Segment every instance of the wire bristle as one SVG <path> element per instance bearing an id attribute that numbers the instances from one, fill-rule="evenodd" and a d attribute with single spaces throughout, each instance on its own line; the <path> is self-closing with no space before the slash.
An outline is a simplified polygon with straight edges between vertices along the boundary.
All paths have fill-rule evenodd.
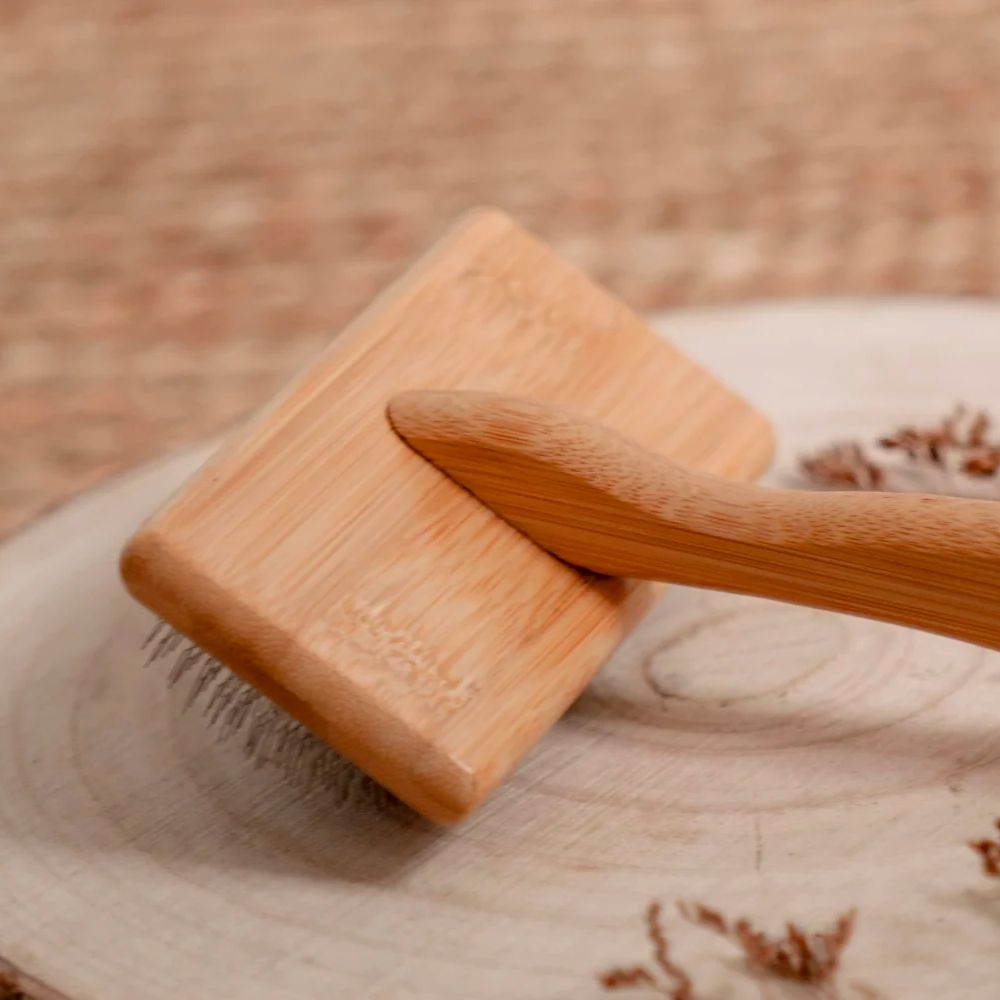
<path id="1" fill-rule="evenodd" d="M 240 738 L 243 751 L 256 767 L 271 766 L 279 768 L 294 786 L 308 790 L 319 789 L 332 793 L 337 804 L 364 803 L 386 808 L 396 802 L 393 796 L 297 721 L 291 718 L 256 689 L 232 673 L 224 665 L 163 621 L 158 621 L 140 648 L 148 651 L 145 667 L 164 661 L 171 662 L 166 681 L 170 687 L 188 684 L 182 708 L 186 711 L 198 704 L 220 742 Z"/>

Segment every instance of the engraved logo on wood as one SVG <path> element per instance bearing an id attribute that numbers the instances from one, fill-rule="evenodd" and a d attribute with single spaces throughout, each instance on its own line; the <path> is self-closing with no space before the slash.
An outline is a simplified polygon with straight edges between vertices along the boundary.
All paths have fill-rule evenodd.
<path id="1" fill-rule="evenodd" d="M 341 658 L 341 666 L 358 683 L 369 689 L 388 688 L 404 699 L 417 699 L 423 707 L 437 715 L 450 714 L 466 704 L 477 686 L 468 678 L 459 677 L 438 659 L 414 630 L 393 620 L 387 603 L 353 596 L 341 604 L 334 615 L 316 627 L 317 634 L 310 636 L 310 645 L 328 647 L 333 655 Z"/>

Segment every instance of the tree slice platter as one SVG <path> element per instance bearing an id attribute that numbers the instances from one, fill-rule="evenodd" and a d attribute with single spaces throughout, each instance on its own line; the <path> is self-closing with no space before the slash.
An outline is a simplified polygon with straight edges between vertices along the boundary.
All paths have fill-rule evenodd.
<path id="1" fill-rule="evenodd" d="M 30 975 L 38 995 L 85 1000 L 361 997 L 584 1000 L 608 995 L 597 977 L 614 966 L 652 965 L 642 914 L 657 899 L 673 957 L 693 978 L 696 997 L 989 998 L 1000 991 L 1000 879 L 988 879 L 966 841 L 989 835 L 1000 808 L 1000 654 L 902 628 L 763 601 L 673 588 L 503 789 L 469 821 L 456 829 L 437 829 L 371 791 L 346 767 L 337 787 L 297 787 L 217 736 L 139 650 L 152 618 L 124 595 L 115 571 L 122 540 L 207 454 L 205 449 L 171 458 L 86 496 L 7 542 L 0 552 L 0 937 L 0 982 Z M 1000 374 L 1000 307 L 970 302 L 888 301 L 800 303 L 674 314 L 660 324 L 675 343 L 750 398 L 777 426 L 779 449 L 771 481 L 789 483 L 799 454 L 837 438 L 868 437 L 904 421 L 933 419 L 959 401 L 991 406 Z M 836 978 L 817 991 L 752 971 L 731 942 L 680 917 L 676 900 L 697 901 L 778 934 L 789 919 L 812 931 L 856 907 L 858 920 Z"/>

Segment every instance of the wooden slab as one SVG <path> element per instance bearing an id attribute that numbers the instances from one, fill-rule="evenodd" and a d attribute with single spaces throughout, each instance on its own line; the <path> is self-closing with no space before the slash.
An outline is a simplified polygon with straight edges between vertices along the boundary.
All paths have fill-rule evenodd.
<path id="1" fill-rule="evenodd" d="M 382 1000 L 599 1000 L 598 973 L 612 965 L 649 962 L 641 915 L 650 899 L 661 899 L 674 955 L 692 974 L 700 998 L 816 1000 L 818 994 L 751 978 L 731 945 L 673 915 L 673 899 L 697 899 L 778 932 L 788 917 L 819 928 L 853 905 L 859 918 L 837 987 L 841 1000 L 991 998 L 1000 972 L 1000 895 L 964 842 L 988 834 L 1000 804 L 1000 655 L 895 627 L 774 604 L 674 588 L 488 805 L 464 826 L 440 830 L 362 795 L 345 771 L 340 795 L 291 789 L 273 770 L 252 768 L 234 744 L 220 744 L 155 667 L 143 670 L 137 648 L 152 619 L 122 593 L 113 563 L 122 540 L 199 462 L 204 454 L 179 456 L 68 507 L 0 549 L 0 954 L 74 1000 L 233 1000 L 363 998 Z M 785 481 L 797 453 L 839 435 L 872 434 L 895 422 L 937 414 L 959 399 L 989 404 L 994 397 L 1000 309 L 994 306 L 885 304 L 776 307 L 676 317 L 669 325 L 673 339 L 772 414 L 780 435 L 775 481 Z"/>
<path id="2" fill-rule="evenodd" d="M 466 218 L 344 332 L 323 356 L 213 459 L 131 542 L 121 568 L 131 590 L 158 614 L 233 669 L 422 814 L 437 821 L 455 821 L 475 808 L 568 706 L 652 601 L 651 586 L 580 573 L 534 545 L 406 447 L 389 427 L 384 407 L 396 391 L 415 388 L 475 388 L 517 392 L 578 408 L 681 462 L 739 478 L 756 478 L 771 456 L 771 430 L 762 416 L 650 331 L 642 320 L 498 211 L 482 210 Z"/>

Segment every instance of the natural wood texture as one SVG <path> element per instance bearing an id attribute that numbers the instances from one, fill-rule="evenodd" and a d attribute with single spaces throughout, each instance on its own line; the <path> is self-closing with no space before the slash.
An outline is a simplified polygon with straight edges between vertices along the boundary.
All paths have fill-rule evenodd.
<path id="1" fill-rule="evenodd" d="M 256 769 L 233 743 L 219 743 L 205 721 L 137 650 L 153 618 L 122 592 L 114 562 L 125 537 L 205 459 L 205 451 L 177 457 L 80 500 L 0 549 L 0 954 L 74 1000 L 513 1000 L 608 1000 L 595 975 L 612 966 L 649 960 L 641 915 L 652 897 L 661 899 L 673 957 L 692 973 L 698 997 L 740 1000 L 818 1000 L 814 994 L 746 976 L 731 945 L 676 918 L 673 898 L 701 900 L 780 934 L 786 917 L 818 929 L 853 905 L 860 911 L 839 984 L 840 1000 L 861 1000 L 860 982 L 887 1000 L 989 1000 L 999 976 L 1000 896 L 965 841 L 990 834 L 1000 807 L 1000 655 L 921 632 L 767 601 L 674 587 L 489 803 L 466 824 L 444 830 L 359 795 L 345 777 L 345 795 L 290 787 L 273 768 Z M 997 306 L 865 304 L 751 309 L 670 319 L 671 339 L 770 413 L 779 431 L 775 482 L 784 484 L 797 456 L 841 435 L 865 437 L 897 422 L 938 413 L 957 399 L 989 403 L 996 384 Z"/>
<path id="2" fill-rule="evenodd" d="M 602 574 L 706 587 L 852 613 L 919 628 L 1000 649 L 1000 505 L 994 501 L 886 493 L 821 493 L 754 486 L 683 468 L 598 422 L 563 408 L 494 393 L 432 390 L 402 393 L 388 404 L 392 425 L 410 445 L 538 544 L 573 565 Z"/>
<path id="3" fill-rule="evenodd" d="M 772 439 L 765 419 L 655 335 L 634 314 L 498 212 L 471 215 L 351 326 L 322 358 L 230 443 L 130 542 L 121 562 L 124 579 L 137 597 L 430 819 L 453 822 L 472 811 L 563 712 L 653 600 L 648 585 L 593 577 L 554 561 L 405 448 L 387 425 L 385 403 L 404 388 L 463 387 L 525 392 L 577 406 L 681 461 L 735 477 L 756 477 L 769 459 Z"/>

